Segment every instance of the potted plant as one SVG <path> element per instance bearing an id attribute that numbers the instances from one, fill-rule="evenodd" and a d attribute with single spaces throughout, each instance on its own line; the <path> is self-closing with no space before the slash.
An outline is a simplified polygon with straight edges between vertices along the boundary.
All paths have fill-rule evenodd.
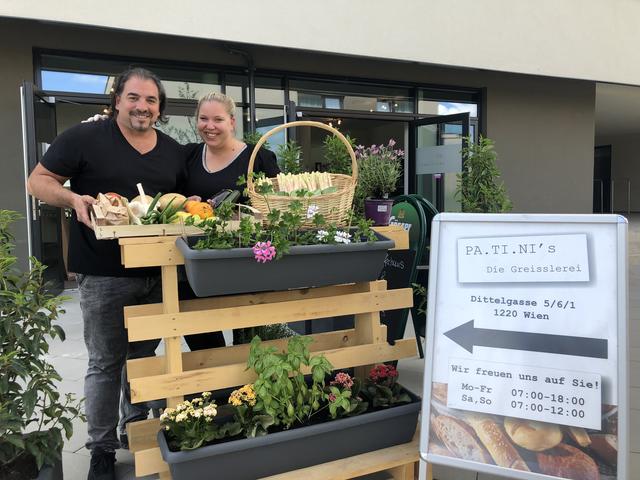
<path id="1" fill-rule="evenodd" d="M 173 479 L 203 478 L 215 471 L 219 477 L 246 480 L 260 478 L 412 441 L 421 404 L 419 398 L 405 390 L 398 390 L 397 403 L 373 407 L 377 392 L 370 396 L 358 381 L 345 372 L 332 373 L 332 366 L 323 355 L 311 356 L 309 350 L 310 338 L 297 336 L 290 339 L 286 352 L 279 352 L 273 347 L 264 347 L 257 336 L 252 342 L 247 366 L 256 373 L 256 381 L 231 393 L 228 405 L 220 406 L 211 402 L 211 395 L 207 392 L 197 399 L 166 410 L 161 417 L 162 428 L 157 435 L 163 459 L 168 463 Z M 209 445 L 200 439 L 210 439 Z M 307 378 L 303 370 L 311 373 Z"/>
<path id="2" fill-rule="evenodd" d="M 402 174 L 402 161 L 405 153 L 401 150 L 394 149 L 395 141 L 391 138 L 387 145 L 372 145 L 366 148 L 361 145 L 356 148 L 356 155 L 358 159 L 359 175 L 356 197 L 357 201 L 364 201 L 364 210 L 365 218 L 373 220 L 375 225 L 388 225 L 390 218 L 393 200 L 389 199 L 389 195 L 396 190 L 398 182 Z"/>
<path id="3" fill-rule="evenodd" d="M 73 431 L 72 420 L 77 417 L 84 418 L 79 410 L 80 404 L 70 393 L 62 398 L 55 385 L 61 378 L 46 357 L 51 339 L 59 338 L 64 340 L 64 332 L 60 326 L 54 324 L 62 310 L 59 306 L 65 298 L 52 296 L 44 289 L 43 272 L 46 267 L 31 257 L 32 269 L 28 272 L 21 272 L 16 267 L 16 259 L 13 255 L 13 238 L 9 230 L 11 223 L 20 218 L 16 212 L 0 209 L 0 479 L 62 479 L 61 454 L 63 443 L 63 433 L 70 440 Z"/>
<path id="4" fill-rule="evenodd" d="M 457 175 L 457 187 L 456 196 L 461 202 L 462 211 L 473 213 L 503 213 L 511 210 L 512 206 L 503 183 L 498 181 L 500 172 L 496 164 L 497 154 L 494 148 L 494 142 L 488 138 L 480 136 L 479 141 L 475 143 L 471 137 L 465 138 L 465 145 L 462 150 L 463 160 L 462 172 Z"/>
<path id="5" fill-rule="evenodd" d="M 376 280 L 381 269 L 387 250 L 394 247 L 394 242 L 371 230 L 371 223 L 363 219 L 353 221 L 353 228 L 341 229 L 325 221 L 323 216 L 317 212 L 312 203 L 296 200 L 290 203 L 288 211 L 282 213 L 275 209 L 269 211 L 264 225 L 247 217 L 241 218 L 238 230 L 230 231 L 229 222 L 233 212 L 233 205 L 224 204 L 216 210 L 216 217 L 199 226 L 204 229 L 205 235 L 176 239 L 176 245 L 183 255 L 188 280 L 196 295 L 204 296 L 322 286 Z M 303 228 L 303 224 L 311 218 L 314 229 Z"/>
<path id="6" fill-rule="evenodd" d="M 278 146 L 277 151 L 277 155 L 281 168 L 282 172 L 287 173 L 297 174 L 302 172 L 302 168 L 300 156 L 301 156 L 301 148 L 295 140 L 290 140 L 285 143 Z"/>
<path id="7" fill-rule="evenodd" d="M 339 174 L 351 175 L 352 173 L 351 161 L 348 148 L 340 138 L 334 135 L 328 135 L 324 138 L 322 147 L 324 162 L 328 171 Z M 355 140 L 348 135 L 344 135 L 346 140 L 352 147 L 355 145 Z"/>

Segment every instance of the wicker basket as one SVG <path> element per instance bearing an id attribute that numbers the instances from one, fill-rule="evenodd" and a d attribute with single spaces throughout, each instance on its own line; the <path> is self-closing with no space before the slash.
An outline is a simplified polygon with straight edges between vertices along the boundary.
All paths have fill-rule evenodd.
<path id="1" fill-rule="evenodd" d="M 343 134 L 334 128 L 323 123 L 311 121 L 294 121 L 277 126 L 262 136 L 255 146 L 249 160 L 247 182 L 248 195 L 252 206 L 266 215 L 270 209 L 276 209 L 282 211 L 287 211 L 291 202 L 296 200 L 304 202 L 307 207 L 313 205 L 318 206 L 318 213 L 322 214 L 329 223 L 333 223 L 339 226 L 344 226 L 348 221 L 348 215 L 351 209 L 358 175 L 358 168 L 355 154 L 353 149 Z M 341 140 L 346 147 L 352 162 L 352 176 L 331 173 L 332 186 L 337 187 L 337 192 L 302 198 L 282 196 L 270 194 L 265 196 L 256 192 L 254 182 L 251 176 L 258 151 L 270 136 L 287 128 L 300 126 L 307 126 L 320 128 L 331 132 Z M 277 179 L 271 178 L 275 192 L 279 190 Z M 313 221 L 309 220 L 303 225 L 312 227 Z"/>

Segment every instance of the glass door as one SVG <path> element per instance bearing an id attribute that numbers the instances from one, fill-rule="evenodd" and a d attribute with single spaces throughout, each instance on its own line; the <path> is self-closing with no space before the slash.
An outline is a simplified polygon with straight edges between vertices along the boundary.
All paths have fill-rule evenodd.
<path id="1" fill-rule="evenodd" d="M 48 205 L 27 194 L 26 199 L 28 221 L 29 253 L 47 266 L 44 275 L 49 291 L 55 294 L 59 293 L 63 290 L 66 274 L 63 257 L 62 209 Z M 40 160 L 55 137 L 57 132 L 55 100 L 51 97 L 46 97 L 29 82 L 24 82 L 20 89 L 22 106 L 22 119 L 24 162 L 25 180 Z"/>
<path id="2" fill-rule="evenodd" d="M 435 205 L 438 211 L 460 211 L 460 203 L 455 197 L 457 178 L 456 174 L 461 173 L 462 163 L 462 157 L 461 150 L 470 132 L 470 117 L 468 112 L 459 114 L 435 116 L 412 121 L 409 125 L 409 193 L 418 193 Z"/>

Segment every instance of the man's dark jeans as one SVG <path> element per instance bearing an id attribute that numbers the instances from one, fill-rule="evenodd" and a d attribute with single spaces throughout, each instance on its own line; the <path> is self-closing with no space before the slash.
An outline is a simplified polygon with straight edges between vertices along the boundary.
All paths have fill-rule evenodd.
<path id="1" fill-rule="evenodd" d="M 86 399 L 85 410 L 87 416 L 89 438 L 86 444 L 87 449 L 100 448 L 107 451 L 112 451 L 120 447 L 117 435 L 122 372 L 127 358 L 139 358 L 153 355 L 160 340 L 153 340 L 129 343 L 124 325 L 123 308 L 128 305 L 162 302 L 160 277 L 111 277 L 78 274 L 81 307 L 84 325 L 84 336 L 89 358 L 88 370 L 85 379 L 84 391 Z M 124 399 L 128 420 L 132 418 L 147 418 L 148 408 L 145 404 L 132 405 Z"/>

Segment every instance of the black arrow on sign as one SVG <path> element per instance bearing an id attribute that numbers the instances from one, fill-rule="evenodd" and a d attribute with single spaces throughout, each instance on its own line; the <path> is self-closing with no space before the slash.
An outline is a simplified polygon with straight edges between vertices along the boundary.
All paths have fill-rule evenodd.
<path id="1" fill-rule="evenodd" d="M 474 328 L 474 320 L 469 321 L 443 334 L 473 354 L 473 346 L 478 346 L 539 352 L 608 359 L 608 341 L 604 339 L 522 332 L 478 328 Z"/>

